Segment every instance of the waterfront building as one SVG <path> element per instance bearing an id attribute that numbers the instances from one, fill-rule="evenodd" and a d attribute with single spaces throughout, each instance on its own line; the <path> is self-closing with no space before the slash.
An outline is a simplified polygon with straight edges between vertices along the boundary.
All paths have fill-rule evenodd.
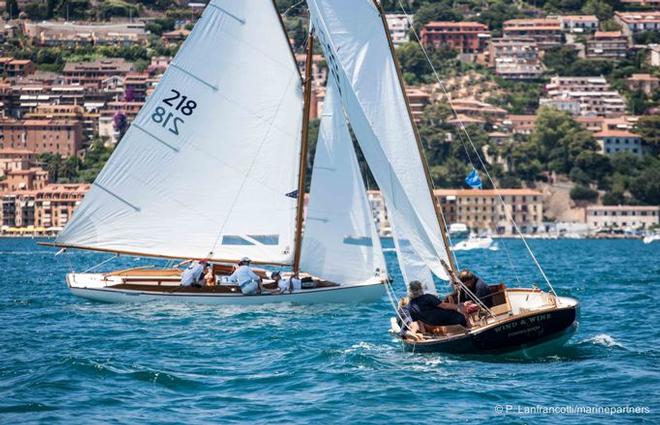
<path id="1" fill-rule="evenodd" d="M 544 18 L 540 19 L 516 19 L 508 20 L 503 23 L 503 33 L 505 38 L 531 38 L 535 40 L 539 49 L 543 50 L 552 47 L 560 46 L 562 44 L 563 36 L 561 24 L 558 18 Z"/>
<path id="2" fill-rule="evenodd" d="M 628 37 L 620 31 L 597 31 L 594 35 L 587 40 L 586 47 L 586 57 L 591 58 L 618 59 L 623 59 L 627 56 L 628 48 Z"/>
<path id="3" fill-rule="evenodd" d="M 599 21 L 595 15 L 566 15 L 562 16 L 559 16 L 560 26 L 562 31 L 572 33 L 584 33 L 596 31 L 598 29 Z"/>
<path id="4" fill-rule="evenodd" d="M 50 20 L 48 21 L 25 21 L 23 25 L 25 35 L 31 38 L 38 46 L 49 47 L 64 47 L 71 48 L 75 47 L 112 45 L 113 46 L 129 46 L 137 44 L 147 44 L 148 36 L 144 22 L 139 21 L 121 22 L 65 22 Z"/>
<path id="5" fill-rule="evenodd" d="M 71 217 L 75 208 L 83 198 L 91 186 L 88 184 L 49 184 L 42 189 L 35 192 L 35 201 L 34 224 L 37 227 L 49 228 L 54 227 L 59 228 L 63 228 Z"/>
<path id="6" fill-rule="evenodd" d="M 648 96 L 653 95 L 660 87 L 660 79 L 652 75 L 648 74 L 634 74 L 627 79 L 627 85 L 630 90 L 639 90 L 644 92 Z"/>
<path id="7" fill-rule="evenodd" d="M 488 44 L 490 38 L 490 34 L 486 25 L 475 22 L 455 22 L 433 21 L 423 26 L 420 34 L 421 42 L 425 47 L 432 46 L 437 48 L 442 46 L 446 46 L 461 53 L 475 53 L 484 51 Z"/>
<path id="8" fill-rule="evenodd" d="M 615 154 L 621 152 L 627 152 L 637 156 L 641 156 L 643 152 L 641 137 L 636 134 L 626 130 L 604 130 L 593 135 L 601 148 L 601 152 L 607 155 Z"/>
<path id="9" fill-rule="evenodd" d="M 591 230 L 596 230 L 615 227 L 625 229 L 632 229 L 647 228 L 659 224 L 660 206 L 639 206 L 619 205 L 617 206 L 590 206 L 586 207 L 586 220 Z"/>
<path id="10" fill-rule="evenodd" d="M 409 41 L 409 33 L 411 26 L 412 15 L 409 20 L 408 15 L 395 13 L 389 13 L 385 15 L 392 42 L 396 48 L 401 44 L 405 43 Z"/>
<path id="11" fill-rule="evenodd" d="M 58 153 L 65 156 L 77 155 L 83 144 L 83 135 L 81 122 L 77 120 L 21 120 L 5 119 L 0 121 L 0 133 L 4 136 L 0 141 L 0 148 L 24 149 L 36 153 Z"/>
<path id="12" fill-rule="evenodd" d="M 442 206 L 444 215 L 448 223 L 463 223 L 473 230 L 487 230 L 499 234 L 511 235 L 515 233 L 512 223 L 508 220 L 508 216 L 513 217 L 522 233 L 535 233 L 543 231 L 543 193 L 539 191 L 530 189 L 502 189 L 496 190 L 456 189 L 438 189 L 433 192 Z M 504 199 L 504 206 L 499 200 L 499 195 Z"/>

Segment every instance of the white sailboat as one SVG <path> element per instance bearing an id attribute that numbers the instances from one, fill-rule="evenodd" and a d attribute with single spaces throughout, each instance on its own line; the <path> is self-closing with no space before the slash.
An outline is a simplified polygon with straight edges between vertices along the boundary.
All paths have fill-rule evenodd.
<path id="1" fill-rule="evenodd" d="M 457 269 L 446 234 L 446 225 L 440 209 L 434 198 L 427 165 L 406 97 L 402 78 L 396 60 L 383 12 L 375 0 L 307 0 L 313 25 L 329 65 L 330 77 L 336 80 L 343 106 L 364 156 L 384 198 L 388 212 L 399 263 L 405 282 L 417 280 L 423 283 L 426 292 L 435 292 L 433 276 L 443 280 L 450 280 L 458 287 Z M 578 304 L 576 300 L 536 289 L 512 289 L 502 285 L 493 285 L 489 308 L 482 302 L 475 316 L 470 318 L 471 328 L 445 326 L 415 338 L 397 332 L 406 349 L 419 351 L 488 352 L 508 351 L 553 341 L 565 341 L 575 329 Z"/>
<path id="2" fill-rule="evenodd" d="M 330 88 L 320 134 L 309 204 L 309 215 L 304 240 L 302 236 L 304 186 L 306 169 L 312 41 L 310 36 L 305 79 L 301 78 L 276 9 L 271 1 L 212 0 L 207 8 L 72 218 L 52 245 L 127 255 L 179 259 L 207 259 L 212 265 L 220 281 L 242 257 L 250 257 L 255 264 L 290 267 L 308 281 L 303 289 L 279 295 L 243 296 L 237 286 L 221 285 L 200 288 L 180 287 L 181 269 L 132 269 L 101 273 L 70 273 L 65 280 L 75 295 L 108 302 L 163 300 L 218 304 L 258 304 L 266 302 L 345 302 L 382 298 L 387 271 L 343 113 Z"/>

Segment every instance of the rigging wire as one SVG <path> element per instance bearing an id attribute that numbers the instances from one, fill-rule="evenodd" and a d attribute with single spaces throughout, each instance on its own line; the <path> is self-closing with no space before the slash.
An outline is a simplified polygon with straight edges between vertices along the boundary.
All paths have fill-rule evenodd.
<path id="1" fill-rule="evenodd" d="M 550 289 L 555 296 L 557 295 L 549 279 L 541 266 L 523 234 L 512 216 L 507 209 L 503 198 L 496 186 L 477 149 L 466 129 L 464 124 L 456 112 L 448 92 L 445 87 L 434 65 L 433 64 L 427 51 L 422 44 L 419 36 L 408 13 L 403 4 L 402 0 L 398 0 L 399 5 L 411 27 L 411 29 L 426 59 L 430 66 L 435 78 L 446 97 L 447 102 L 459 123 L 460 128 L 465 135 L 488 179 L 492 185 L 499 200 L 504 207 L 503 209 L 506 217 L 512 224 L 514 228 L 527 250 L 530 256 Z M 459 138 L 466 148 L 465 142 L 459 131 Z"/>

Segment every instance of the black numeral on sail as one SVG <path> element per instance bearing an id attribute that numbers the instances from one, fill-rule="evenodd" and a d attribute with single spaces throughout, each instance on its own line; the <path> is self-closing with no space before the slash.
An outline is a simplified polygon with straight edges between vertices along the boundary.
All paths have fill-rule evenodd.
<path id="1" fill-rule="evenodd" d="M 178 111 L 186 116 L 191 116 L 197 106 L 196 102 L 186 96 L 181 94 L 178 90 L 170 89 L 172 96 L 164 98 L 162 102 Z M 179 124 L 183 124 L 184 120 L 180 117 L 176 116 L 173 112 L 168 112 L 163 106 L 158 106 L 155 110 L 151 117 L 154 122 L 159 124 L 163 127 L 168 129 L 172 133 L 179 136 Z"/>
<path id="2" fill-rule="evenodd" d="M 172 112 L 166 113 L 165 108 L 158 106 L 151 117 L 153 121 L 159 124 L 163 127 L 168 129 L 172 133 L 176 135 L 180 135 L 179 134 L 178 124 L 184 123 L 183 119 L 175 116 Z"/>

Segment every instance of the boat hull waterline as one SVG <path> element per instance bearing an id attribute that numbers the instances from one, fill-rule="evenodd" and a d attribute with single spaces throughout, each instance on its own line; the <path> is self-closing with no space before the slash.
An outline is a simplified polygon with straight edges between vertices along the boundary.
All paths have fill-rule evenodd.
<path id="1" fill-rule="evenodd" d="M 543 345 L 556 348 L 567 342 L 577 329 L 578 325 L 577 319 L 579 308 L 579 303 L 573 299 L 562 297 L 562 299 L 571 301 L 569 306 L 565 307 L 540 311 L 511 318 L 466 334 L 455 336 L 440 340 L 414 342 L 403 339 L 405 350 L 419 352 L 441 352 L 459 354 L 499 354 L 524 350 Z"/>
<path id="2" fill-rule="evenodd" d="M 73 295 L 92 300 L 110 303 L 132 303 L 160 301 L 170 303 L 181 303 L 211 305 L 257 305 L 275 303 L 310 304 L 321 303 L 349 303 L 375 301 L 381 299 L 385 294 L 385 286 L 381 279 L 373 279 L 363 283 L 351 285 L 320 288 L 304 289 L 290 293 L 261 295 L 244 295 L 240 293 L 221 293 L 187 292 L 177 291 L 178 287 L 171 287 L 166 291 L 154 291 L 135 289 L 118 289 L 112 287 L 115 282 L 106 282 L 103 274 L 89 273 L 69 273 L 66 278 L 67 284 Z"/>

